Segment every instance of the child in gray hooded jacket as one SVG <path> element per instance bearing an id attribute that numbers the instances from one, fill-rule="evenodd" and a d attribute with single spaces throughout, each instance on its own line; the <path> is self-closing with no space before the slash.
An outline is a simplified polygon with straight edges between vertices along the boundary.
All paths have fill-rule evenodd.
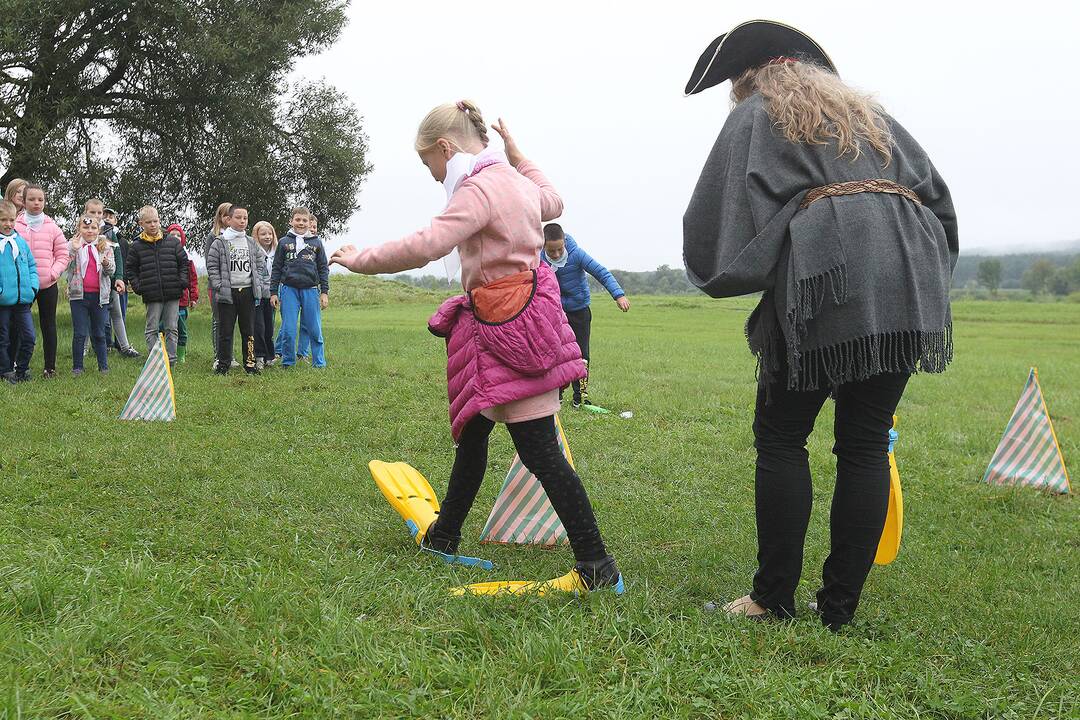
<path id="1" fill-rule="evenodd" d="M 249 374 L 258 374 L 254 344 L 254 318 L 256 305 L 269 299 L 269 277 L 264 263 L 257 261 L 261 256 L 254 239 L 246 233 L 248 222 L 248 210 L 240 205 L 233 205 L 227 213 L 227 226 L 221 234 L 213 240 L 207 252 L 206 263 L 209 283 L 219 318 L 216 373 L 226 375 L 231 367 L 234 328 L 238 321 L 242 338 L 244 371 Z"/>

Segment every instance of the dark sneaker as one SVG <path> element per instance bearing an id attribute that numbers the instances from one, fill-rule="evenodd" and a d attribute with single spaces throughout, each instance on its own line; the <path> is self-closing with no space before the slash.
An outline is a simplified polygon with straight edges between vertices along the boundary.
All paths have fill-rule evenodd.
<path id="1" fill-rule="evenodd" d="M 6 373 L 0 374 L 0 379 L 2 379 L 13 385 L 17 384 L 19 381 L 15 372 L 11 371 Z"/>
<path id="2" fill-rule="evenodd" d="M 25 371 L 15 371 L 15 382 L 19 383 L 28 382 L 32 379 L 29 372 L 24 370 Z"/>
<path id="3" fill-rule="evenodd" d="M 141 353 L 133 347 L 129 346 L 130 347 L 124 348 L 119 350 L 121 356 L 127 358 L 137 358 L 141 357 Z"/>
<path id="4" fill-rule="evenodd" d="M 453 536 L 447 535 L 439 532 L 437 520 L 429 526 L 421 543 L 421 547 L 428 548 L 449 555 L 456 555 L 461 538 L 460 534 Z"/>
<path id="5" fill-rule="evenodd" d="M 214 374 L 223 376 L 227 376 L 229 373 L 229 368 L 225 367 L 215 366 L 214 370 Z"/>
<path id="6" fill-rule="evenodd" d="M 57 373 L 55 369 L 51 370 L 44 370 L 42 375 L 43 379 L 52 379 L 57 377 Z"/>
<path id="7" fill-rule="evenodd" d="M 85 370 L 81 369 L 73 369 L 72 374 L 72 376 L 77 377 L 81 376 Z"/>
<path id="8" fill-rule="evenodd" d="M 613 557 L 609 555 L 602 560 L 596 561 L 579 562 L 575 564 L 575 569 L 589 591 L 593 591 L 610 588 L 620 595 L 623 591 L 623 580 L 620 572 Z"/>
<path id="9" fill-rule="evenodd" d="M 245 367 L 245 373 L 248 375 L 261 375 L 261 371 L 255 367 L 249 368 Z"/>

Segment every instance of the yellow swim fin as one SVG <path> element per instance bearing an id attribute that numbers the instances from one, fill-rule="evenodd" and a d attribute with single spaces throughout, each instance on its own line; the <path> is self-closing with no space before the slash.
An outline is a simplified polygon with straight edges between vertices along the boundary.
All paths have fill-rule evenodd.
<path id="1" fill-rule="evenodd" d="M 389 463 L 373 459 L 368 465 L 374 481 L 384 496 L 405 522 L 414 541 L 424 552 L 434 555 L 447 563 L 492 569 L 493 565 L 490 561 L 473 557 L 445 553 L 426 546 L 423 542 L 427 529 L 437 518 L 440 506 L 434 491 L 426 479 L 415 469 L 405 462 Z"/>
<path id="2" fill-rule="evenodd" d="M 551 592 L 562 592 L 583 595 L 590 592 L 576 569 L 573 569 L 565 575 L 548 581 L 505 581 L 478 583 L 452 588 L 450 592 L 453 596 L 476 595 L 490 596 L 497 595 L 528 595 L 543 596 Z M 604 588 L 618 594 L 623 594 L 625 588 L 621 574 L 616 585 Z"/>
<path id="3" fill-rule="evenodd" d="M 894 561 L 897 556 L 900 547 L 903 530 L 903 494 L 897 465 L 893 449 L 898 436 L 894 428 L 890 433 L 889 455 L 890 471 L 890 490 L 886 520 L 875 556 L 874 563 L 880 565 L 886 565 Z"/>
<path id="4" fill-rule="evenodd" d="M 416 543 L 419 545 L 428 527 L 437 517 L 439 505 L 436 495 L 427 480 L 409 464 L 403 462 L 389 463 L 373 459 L 368 466 L 376 485 L 390 504 L 408 525 Z"/>

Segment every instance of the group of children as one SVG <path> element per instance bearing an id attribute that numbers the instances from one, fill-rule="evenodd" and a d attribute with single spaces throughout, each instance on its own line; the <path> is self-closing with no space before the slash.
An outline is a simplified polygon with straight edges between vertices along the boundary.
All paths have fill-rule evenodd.
<path id="1" fill-rule="evenodd" d="M 30 361 L 37 343 L 31 308 L 36 305 L 44 352 L 44 378 L 56 377 L 56 310 L 61 283 L 72 312 L 72 375 L 82 375 L 87 350 L 92 348 L 100 372 L 107 372 L 109 345 L 125 357 L 141 357 L 127 337 L 126 318 L 129 292 L 141 296 L 145 309 L 145 340 L 149 351 L 163 334 L 171 364 L 186 362 L 188 314 L 199 301 L 198 277 L 183 228 L 176 222 L 163 229 L 157 209 L 148 205 L 138 211 L 139 233 L 131 240 L 117 236 L 116 214 L 97 197 L 86 202 L 69 240 L 45 210 L 46 196 L 42 186 L 17 178 L 9 182 L 0 205 L 0 377 L 13 384 L 30 380 Z M 226 375 L 236 364 L 232 357 L 234 329 L 240 327 L 244 372 L 255 374 L 280 358 L 283 368 L 295 365 L 298 357 L 310 357 L 313 367 L 326 367 L 320 312 L 328 306 L 329 279 L 327 255 L 317 232 L 317 219 L 305 206 L 291 211 L 289 232 L 279 239 L 271 222 L 259 221 L 248 235 L 248 208 L 224 202 L 218 209 L 205 250 L 210 300 L 213 310 L 214 371 Z M 281 331 L 274 338 L 274 311 L 281 308 Z"/>

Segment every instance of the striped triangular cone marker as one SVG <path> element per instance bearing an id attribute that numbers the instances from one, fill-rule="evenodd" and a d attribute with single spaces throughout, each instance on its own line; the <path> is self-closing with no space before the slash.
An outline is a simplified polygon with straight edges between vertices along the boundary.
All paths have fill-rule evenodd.
<path id="1" fill-rule="evenodd" d="M 1068 475 L 1058 441 L 1041 391 L 1036 368 L 1032 368 L 1024 389 L 984 477 L 984 481 L 991 484 L 1028 486 L 1064 494 L 1070 491 Z"/>
<path id="2" fill-rule="evenodd" d="M 507 477 L 491 512 L 480 538 L 482 543 L 525 544 L 552 546 L 568 542 L 566 532 L 538 479 L 524 467 L 519 457 L 515 455 Z M 560 421 L 556 415 L 556 422 L 560 447 L 572 467 L 574 462 Z"/>
<path id="3" fill-rule="evenodd" d="M 143 420 L 152 421 L 157 420 L 172 421 L 176 417 L 174 388 L 163 334 L 159 333 L 158 343 L 150 350 L 146 362 L 126 403 L 119 416 L 120 420 Z"/>

